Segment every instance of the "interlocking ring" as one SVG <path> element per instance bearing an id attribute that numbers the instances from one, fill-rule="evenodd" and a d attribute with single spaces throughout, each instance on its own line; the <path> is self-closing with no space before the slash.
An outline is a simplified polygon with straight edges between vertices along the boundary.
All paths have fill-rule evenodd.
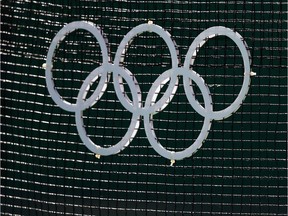
<path id="1" fill-rule="evenodd" d="M 212 120 L 221 120 L 226 118 L 238 110 L 248 93 L 250 81 L 250 71 L 251 59 L 248 47 L 241 35 L 234 31 L 228 28 L 219 26 L 209 28 L 197 36 L 190 46 L 185 59 L 183 68 L 178 66 L 180 62 L 176 43 L 171 39 L 171 35 L 161 27 L 151 23 L 138 25 L 125 35 L 118 48 L 113 63 L 110 63 L 110 56 L 107 47 L 108 43 L 100 28 L 89 22 L 79 21 L 66 24 L 56 35 L 52 41 L 47 55 L 46 66 L 46 81 L 49 93 L 56 104 L 60 106 L 64 110 L 75 113 L 76 126 L 82 141 L 91 151 L 99 155 L 108 155 L 117 154 L 127 146 L 135 136 L 139 128 L 141 116 L 144 118 L 144 126 L 147 137 L 151 145 L 157 153 L 166 158 L 174 161 L 189 157 L 199 149 L 208 135 Z M 223 110 L 217 111 L 213 111 L 212 100 L 209 89 L 201 76 L 190 68 L 194 63 L 198 51 L 205 43 L 209 39 L 221 35 L 226 36 L 233 40 L 241 52 L 244 64 L 244 80 L 239 94 L 232 104 Z M 91 72 L 84 81 L 81 87 L 75 104 L 70 103 L 62 99 L 55 87 L 52 72 L 53 58 L 55 50 L 64 37 L 77 29 L 83 29 L 93 34 L 100 46 L 102 57 L 102 64 Z M 176 92 L 178 87 L 179 77 L 183 77 L 185 93 L 190 104 L 197 113 L 204 117 L 204 122 L 200 134 L 193 144 L 185 150 L 176 152 L 165 149 L 157 139 L 153 125 L 153 115 L 163 110 L 169 104 Z M 105 91 L 112 73 L 113 81 L 116 94 L 120 102 L 132 115 L 131 123 L 126 133 L 120 141 L 108 148 L 104 148 L 96 144 L 87 136 L 82 117 L 83 111 L 94 105 L 101 97 Z M 164 40 L 168 47 L 171 55 L 172 68 L 162 73 L 154 82 L 148 92 L 144 105 L 142 105 L 142 96 L 140 87 L 135 77 L 128 69 L 122 66 L 127 48 L 133 39 L 144 32 L 151 32 L 155 33 Z M 192 80 L 199 87 L 204 99 L 204 107 L 197 101 L 191 84 Z M 89 98 L 86 98 L 91 84 L 100 79 L 97 87 Z M 132 102 L 125 92 L 124 88 L 123 79 L 127 83 L 132 95 Z M 156 101 L 158 95 L 163 85 L 168 83 L 168 86 L 162 97 Z"/>

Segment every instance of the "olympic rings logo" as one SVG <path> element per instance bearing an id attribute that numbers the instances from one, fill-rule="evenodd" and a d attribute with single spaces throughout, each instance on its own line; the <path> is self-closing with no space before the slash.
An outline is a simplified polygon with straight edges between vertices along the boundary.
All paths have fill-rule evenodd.
<path id="1" fill-rule="evenodd" d="M 116 154 L 128 146 L 136 134 L 140 124 L 140 117 L 143 116 L 146 135 L 152 147 L 162 156 L 173 161 L 189 157 L 199 149 L 208 135 L 212 120 L 221 120 L 226 118 L 238 110 L 249 91 L 250 77 L 253 73 L 250 69 L 251 59 L 248 47 L 241 35 L 234 31 L 228 28 L 219 26 L 209 28 L 198 35 L 190 46 L 185 58 L 183 67 L 178 66 L 180 61 L 178 55 L 175 42 L 172 40 L 170 34 L 161 27 L 150 22 L 136 26 L 124 36 L 116 52 L 114 62 L 110 63 L 109 51 L 107 47 L 107 40 L 103 35 L 101 29 L 90 22 L 77 21 L 68 24 L 61 29 L 56 35 L 52 41 L 47 55 L 46 66 L 46 81 L 48 90 L 54 102 L 64 110 L 75 113 L 76 122 L 76 126 L 82 141 L 90 150 L 98 155 L 109 155 Z M 237 97 L 231 105 L 224 109 L 219 111 L 213 111 L 212 100 L 209 89 L 200 75 L 189 67 L 193 64 L 200 47 L 204 45 L 207 40 L 220 35 L 227 36 L 235 42 L 241 53 L 244 65 L 244 77 L 242 87 Z M 84 81 L 81 87 L 75 104 L 70 103 L 61 97 L 55 87 L 52 74 L 53 56 L 57 47 L 67 34 L 77 29 L 82 29 L 92 33 L 97 40 L 100 46 L 103 61 L 102 65 L 93 70 Z M 165 149 L 157 139 L 156 135 L 153 128 L 153 115 L 158 112 L 162 111 L 171 101 L 177 90 L 179 77 L 183 77 L 184 90 L 190 104 L 197 113 L 204 117 L 204 122 L 200 134 L 193 144 L 185 150 L 176 152 Z M 152 85 L 148 93 L 144 105 L 142 105 L 141 94 L 140 88 L 136 79 L 130 71 L 121 65 L 124 60 L 125 53 L 129 45 L 135 37 L 144 32 L 151 32 L 155 33 L 164 40 L 168 47 L 171 55 L 172 68 L 162 73 L 155 81 Z M 104 148 L 96 144 L 87 136 L 82 117 L 84 110 L 94 105 L 101 97 L 105 91 L 111 76 L 113 77 L 113 82 L 116 94 L 120 102 L 132 115 L 131 122 L 126 133 L 120 141 L 108 148 Z M 197 84 L 204 98 L 204 108 L 198 101 L 195 96 L 191 83 L 192 81 Z M 97 87 L 89 98 L 86 97 L 90 87 L 95 80 L 99 80 Z M 124 88 L 123 79 L 127 83 L 131 91 L 132 96 L 132 100 L 126 95 Z M 156 101 L 158 95 L 163 85 L 168 83 L 168 87 L 162 97 Z"/>

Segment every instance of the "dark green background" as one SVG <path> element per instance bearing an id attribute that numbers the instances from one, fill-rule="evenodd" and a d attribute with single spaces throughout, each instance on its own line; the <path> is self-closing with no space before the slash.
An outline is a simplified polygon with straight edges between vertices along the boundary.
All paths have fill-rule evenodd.
<path id="1" fill-rule="evenodd" d="M 6 215 L 189 215 L 286 215 L 287 210 L 287 1 L 130 1 L 24 1 L 4 0 L 1 4 L 1 110 L 1 214 Z M 191 157 L 178 162 L 171 168 L 169 161 L 159 156 L 149 145 L 143 127 L 143 120 L 137 135 L 127 148 L 117 155 L 96 159 L 80 140 L 75 124 L 74 114 L 64 111 L 54 104 L 46 88 L 45 75 L 42 65 L 45 61 L 50 43 L 55 34 L 67 23 L 79 20 L 91 21 L 101 27 L 109 41 L 112 59 L 121 40 L 128 31 L 139 24 L 146 23 L 148 19 L 168 30 L 178 46 L 182 64 L 189 46 L 200 32 L 212 26 L 221 25 L 234 29 L 242 35 L 249 46 L 252 58 L 252 68 L 257 74 L 252 80 L 248 95 L 241 107 L 235 114 L 223 121 L 214 121 L 207 139 L 201 149 Z M 238 96 L 243 78 L 243 67 L 240 52 L 230 40 L 224 37 L 217 37 L 208 41 L 199 52 L 193 69 L 204 77 L 211 91 L 215 110 L 220 110 L 228 106 Z M 73 103 L 84 78 L 101 63 L 101 58 L 97 44 L 88 32 L 79 31 L 69 34 L 57 50 L 53 70 L 57 89 L 64 98 Z M 155 131 L 161 143 L 169 149 L 180 150 L 192 144 L 202 126 L 203 118 L 189 106 L 181 82 L 176 96 L 164 111 L 154 116 Z M 134 40 L 125 59 L 125 65 L 136 77 L 140 85 L 144 99 L 154 80 L 163 72 L 171 67 L 169 52 L 164 42 L 153 34 L 146 33 Z M 118 101 L 111 81 L 106 92 L 99 103 L 84 113 L 87 132 L 94 141 L 103 146 L 116 143 L 126 132 L 131 116 Z M 197 98 L 202 101 L 201 94 L 196 88 Z"/>

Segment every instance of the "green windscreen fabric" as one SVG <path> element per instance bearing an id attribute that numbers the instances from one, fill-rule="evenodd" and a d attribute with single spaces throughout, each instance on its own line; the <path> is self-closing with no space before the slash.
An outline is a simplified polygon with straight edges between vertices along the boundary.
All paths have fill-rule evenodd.
<path id="1" fill-rule="evenodd" d="M 101 1 L 83 0 L 79 1 L 57 0 L 2 0 L 1 5 L 1 215 L 164 215 L 287 215 L 287 1 L 227 1 L 171 1 L 141 1 L 131 0 Z M 107 38 L 112 61 L 123 37 L 133 28 L 150 20 L 167 30 L 177 44 L 182 67 L 188 49 L 192 42 L 202 31 L 213 26 L 225 26 L 239 33 L 248 44 L 252 60 L 251 69 L 256 75 L 252 76 L 249 91 L 240 108 L 228 118 L 220 121 L 213 121 L 207 138 L 197 153 L 170 166 L 170 160 L 160 156 L 151 146 L 145 132 L 142 118 L 139 129 L 129 146 L 117 154 L 98 158 L 83 143 L 76 128 L 75 113 L 65 111 L 55 104 L 47 90 L 44 65 L 51 41 L 60 29 L 68 23 L 75 21 L 89 21 L 100 27 Z M 214 110 L 218 111 L 226 108 L 237 98 L 243 83 L 243 61 L 239 49 L 232 40 L 224 36 L 217 36 L 208 40 L 197 54 L 193 68 L 205 81 L 211 93 Z M 63 99 L 75 104 L 82 83 L 91 72 L 103 63 L 99 44 L 92 34 L 84 30 L 77 30 L 67 35 L 55 52 L 52 71 L 55 87 Z M 166 108 L 153 116 L 154 132 L 162 146 L 171 151 L 180 151 L 189 147 L 197 138 L 203 125 L 204 118 L 191 107 L 184 90 L 183 80 L 179 79 L 177 92 Z M 83 122 L 89 138 L 102 147 L 110 147 L 120 141 L 128 130 L 132 115 L 119 101 L 115 91 L 112 78 L 99 102 L 83 112 Z M 171 68 L 171 58 L 168 47 L 162 39 L 154 33 L 146 32 L 136 37 L 127 50 L 123 64 L 137 78 L 144 102 L 153 83 L 160 75 Z M 199 88 L 193 83 L 196 98 L 203 105 L 203 97 Z M 124 83 L 124 90 L 132 101 L 132 90 Z M 88 98 L 97 87 L 100 80 L 96 80 L 88 93 Z M 163 94 L 167 88 L 166 83 L 159 94 Z"/>

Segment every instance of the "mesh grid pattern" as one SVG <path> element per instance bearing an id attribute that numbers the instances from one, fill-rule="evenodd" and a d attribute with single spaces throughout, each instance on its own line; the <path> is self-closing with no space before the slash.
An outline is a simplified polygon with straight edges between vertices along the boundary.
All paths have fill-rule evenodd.
<path id="1" fill-rule="evenodd" d="M 58 1 L 2 0 L 1 5 L 1 161 L 1 215 L 197 215 L 287 215 L 287 1 L 138 1 L 134 0 L 102 1 Z M 171 168 L 169 161 L 159 156 L 150 146 L 143 128 L 143 120 L 136 136 L 127 148 L 117 155 L 96 159 L 81 141 L 76 128 L 74 114 L 61 110 L 52 100 L 46 88 L 45 75 L 42 65 L 45 61 L 49 46 L 53 37 L 67 23 L 79 20 L 91 21 L 101 27 L 109 40 L 112 60 L 124 35 L 135 26 L 146 23 L 148 19 L 168 30 L 178 45 L 182 64 L 190 44 L 198 34 L 209 27 L 221 25 L 234 29 L 242 35 L 249 46 L 252 58 L 252 68 L 257 74 L 252 80 L 248 95 L 239 110 L 226 120 L 213 122 L 208 138 L 199 151 L 191 157 L 178 162 Z M 243 64 L 239 50 L 234 43 L 225 37 L 216 37 L 205 44 L 198 53 L 193 69 L 205 79 L 211 91 L 215 109 L 220 110 L 230 105 L 239 93 L 243 78 Z M 53 71 L 57 88 L 63 97 L 74 103 L 82 82 L 92 70 L 101 64 L 100 49 L 95 39 L 86 31 L 77 31 L 68 35 L 60 45 L 56 53 Z M 155 132 L 163 145 L 172 150 L 179 150 L 187 147 L 197 138 L 204 120 L 188 103 L 181 81 L 177 93 L 167 108 L 154 117 Z M 118 102 L 112 82 L 98 104 L 84 112 L 84 123 L 90 138 L 103 146 L 109 146 L 117 142 L 126 132 L 132 115 Z M 135 39 L 128 50 L 124 64 L 137 78 L 145 98 L 152 84 L 159 75 L 171 67 L 169 52 L 164 42 L 153 34 L 143 34 Z M 196 87 L 196 98 L 202 101 L 201 93 Z"/>

